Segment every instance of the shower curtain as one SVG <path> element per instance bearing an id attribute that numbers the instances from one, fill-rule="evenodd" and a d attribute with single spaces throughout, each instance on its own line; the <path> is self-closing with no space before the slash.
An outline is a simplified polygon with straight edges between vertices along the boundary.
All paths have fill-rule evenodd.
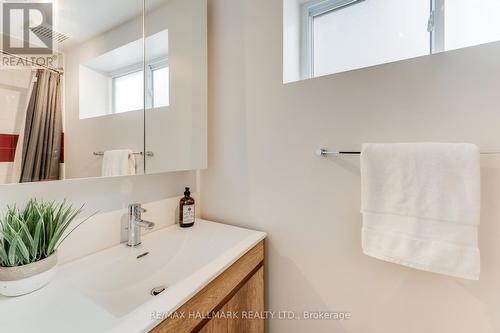
<path id="1" fill-rule="evenodd" d="M 24 131 L 20 183 L 46 181 L 59 180 L 60 174 L 61 141 L 62 131 L 62 98 L 61 75 L 52 71 L 39 69 L 36 73 L 36 81 L 33 87 L 26 114 L 26 119 Z"/>
<path id="2" fill-rule="evenodd" d="M 20 118 L 21 126 L 19 130 L 19 135 L 16 148 L 12 171 L 10 178 L 10 183 L 18 183 L 20 182 L 22 163 L 22 154 L 24 138 L 25 127 L 26 117 L 26 112 L 32 93 L 37 74 L 36 70 L 30 70 L 31 74 L 29 86 L 26 96 L 26 100 L 23 109 L 24 112 L 21 113 Z"/>

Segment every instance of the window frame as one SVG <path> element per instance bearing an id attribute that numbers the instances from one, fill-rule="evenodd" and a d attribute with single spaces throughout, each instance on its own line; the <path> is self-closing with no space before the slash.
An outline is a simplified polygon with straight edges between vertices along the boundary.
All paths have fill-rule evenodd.
<path id="1" fill-rule="evenodd" d="M 319 16 L 346 8 L 347 7 L 361 3 L 367 0 L 311 0 L 301 5 L 301 27 L 300 45 L 300 72 L 301 80 L 314 78 L 314 19 Z M 445 27 L 444 22 L 445 7 L 444 6 L 445 0 L 429 0 L 429 14 L 428 29 L 430 36 L 429 54 L 433 54 L 445 51 L 444 31 Z"/>
<path id="2" fill-rule="evenodd" d="M 313 0 L 302 5 L 301 10 L 302 21 L 301 52 L 301 75 L 302 79 L 314 78 L 314 40 L 313 36 L 314 30 L 314 20 L 315 18 L 324 14 L 343 9 L 343 8 L 363 2 L 364 0 Z"/>
<path id="3" fill-rule="evenodd" d="M 430 34 L 430 54 L 434 54 L 446 51 L 445 48 L 445 0 L 430 0 L 430 12 L 429 17 L 428 30 Z"/>
<path id="4" fill-rule="evenodd" d="M 154 84 L 153 71 L 168 67 L 169 67 L 168 57 L 162 57 L 148 62 L 144 68 L 142 63 L 131 65 L 111 73 L 110 77 L 112 82 L 111 86 L 112 92 L 111 91 L 112 99 L 112 110 L 111 114 L 119 114 L 116 110 L 116 80 L 122 77 L 144 71 L 143 76 L 143 88 L 145 96 L 145 109 L 150 109 L 154 108 Z M 126 112 L 140 111 L 140 109 L 136 110 L 131 110 Z M 170 104 L 170 97 L 169 99 L 169 106 Z"/>
<path id="5" fill-rule="evenodd" d="M 148 63 L 147 68 L 146 75 L 145 79 L 147 83 L 147 100 L 146 98 L 147 109 L 155 109 L 154 98 L 154 71 L 169 67 L 169 63 L 168 58 L 163 57 L 154 60 Z M 170 106 L 170 90 L 169 93 L 169 103 L 166 107 Z M 170 89 L 170 77 L 169 78 L 169 91 Z M 169 74 L 170 75 L 170 71 Z"/>

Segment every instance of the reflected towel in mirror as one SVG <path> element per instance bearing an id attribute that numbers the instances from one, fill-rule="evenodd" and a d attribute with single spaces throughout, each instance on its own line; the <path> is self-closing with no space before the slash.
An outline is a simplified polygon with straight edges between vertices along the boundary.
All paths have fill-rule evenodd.
<path id="1" fill-rule="evenodd" d="M 131 150 L 113 150 L 105 152 L 102 164 L 102 176 L 105 177 L 136 175 L 136 169 L 135 156 Z"/>

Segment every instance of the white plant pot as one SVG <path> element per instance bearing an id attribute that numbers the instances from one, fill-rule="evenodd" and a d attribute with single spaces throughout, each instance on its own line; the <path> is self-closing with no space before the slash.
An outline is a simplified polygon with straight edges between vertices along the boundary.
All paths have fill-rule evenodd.
<path id="1" fill-rule="evenodd" d="M 22 266 L 5 268 L 0 266 L 0 294 L 9 297 L 13 297 L 25 295 L 33 292 L 47 285 L 52 279 L 55 273 L 57 266 L 57 251 L 49 257 L 34 263 Z"/>

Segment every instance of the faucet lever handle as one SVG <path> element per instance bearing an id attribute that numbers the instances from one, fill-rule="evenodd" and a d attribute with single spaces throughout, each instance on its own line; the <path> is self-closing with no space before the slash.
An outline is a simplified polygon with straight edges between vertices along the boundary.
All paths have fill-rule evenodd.
<path id="1" fill-rule="evenodd" d="M 146 209 L 142 208 L 141 204 L 132 204 L 130 205 L 129 206 L 129 210 L 130 214 L 135 215 L 142 213 L 146 213 L 147 211 Z"/>
<path id="2" fill-rule="evenodd" d="M 128 211 L 128 238 L 127 245 L 131 247 L 135 247 L 141 244 L 141 228 L 152 230 L 155 226 L 155 224 L 151 222 L 143 220 L 141 214 L 146 212 L 146 209 L 142 208 L 141 204 L 137 203 L 129 204 Z"/>

